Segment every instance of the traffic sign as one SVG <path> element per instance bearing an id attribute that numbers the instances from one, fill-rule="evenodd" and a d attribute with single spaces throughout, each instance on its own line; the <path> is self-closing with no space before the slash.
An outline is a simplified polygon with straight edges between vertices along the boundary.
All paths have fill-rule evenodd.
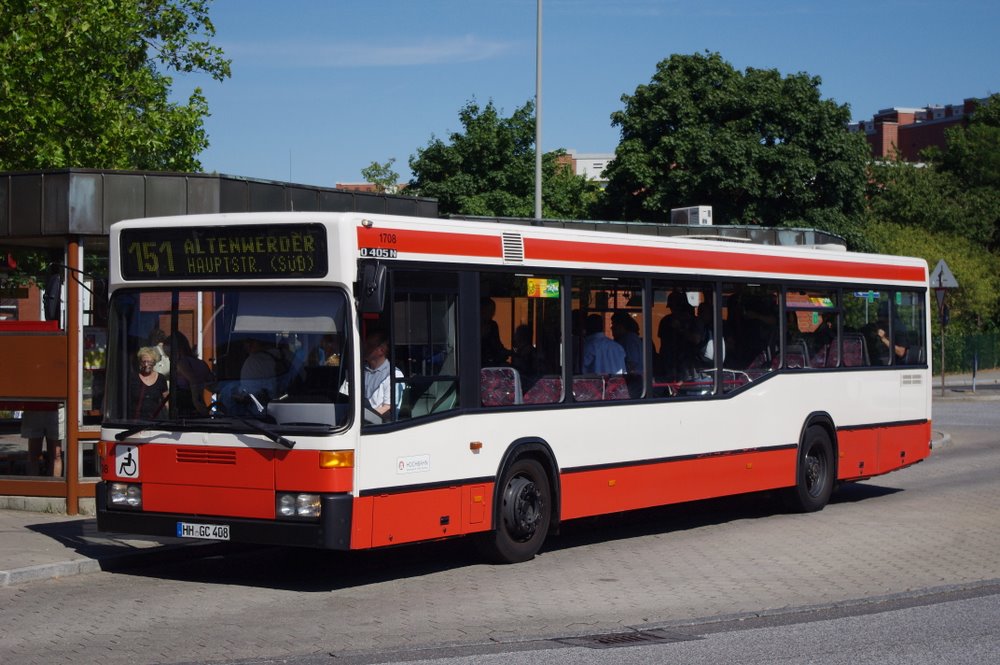
<path id="1" fill-rule="evenodd" d="M 937 289 L 950 289 L 959 288 L 959 284 L 944 259 L 941 258 L 932 272 L 930 278 L 930 287 Z"/>

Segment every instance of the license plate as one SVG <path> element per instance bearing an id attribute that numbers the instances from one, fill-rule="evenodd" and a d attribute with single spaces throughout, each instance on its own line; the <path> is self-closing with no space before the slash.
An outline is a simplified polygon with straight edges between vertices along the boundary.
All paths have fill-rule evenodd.
<path id="1" fill-rule="evenodd" d="M 176 533 L 177 537 L 213 540 L 230 540 L 230 525 L 202 524 L 195 523 L 177 522 Z"/>

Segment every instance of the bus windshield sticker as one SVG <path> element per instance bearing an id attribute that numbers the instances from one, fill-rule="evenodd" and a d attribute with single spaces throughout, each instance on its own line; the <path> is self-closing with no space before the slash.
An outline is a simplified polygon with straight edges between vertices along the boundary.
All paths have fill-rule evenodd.
<path id="1" fill-rule="evenodd" d="M 559 298 L 559 279 L 531 278 L 527 278 L 527 297 L 532 298 Z"/>

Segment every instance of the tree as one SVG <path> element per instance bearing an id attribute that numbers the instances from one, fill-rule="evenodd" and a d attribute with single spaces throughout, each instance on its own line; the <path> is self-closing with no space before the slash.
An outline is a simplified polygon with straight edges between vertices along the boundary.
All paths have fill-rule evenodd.
<path id="1" fill-rule="evenodd" d="M 202 91 L 196 87 L 185 105 L 168 100 L 173 80 L 165 72 L 204 72 L 221 81 L 230 75 L 230 63 L 209 40 L 216 32 L 207 12 L 210 0 L 117 0 L 113 2 L 74 2 L 66 0 L 0 0 L 0 170 L 78 167 L 188 171 L 201 169 L 196 157 L 208 144 L 202 121 L 209 111 Z"/>
<path id="2" fill-rule="evenodd" d="M 948 262 L 962 286 L 952 297 L 952 322 L 962 332 L 1000 327 L 1000 257 L 997 253 L 1000 242 L 1000 97 L 995 95 L 976 109 L 967 127 L 958 126 L 946 131 L 945 148 L 931 148 L 921 153 L 926 163 L 913 165 L 899 160 L 872 164 L 869 189 L 866 237 L 878 252 L 922 256 L 933 266 L 942 257 Z"/>
<path id="3" fill-rule="evenodd" d="M 533 104 L 529 101 L 508 117 L 503 117 L 491 100 L 484 108 L 470 100 L 458 113 L 464 132 L 453 132 L 447 142 L 433 136 L 427 145 L 410 158 L 409 164 L 413 174 L 409 189 L 417 195 L 437 198 L 441 213 L 509 217 L 532 217 L 534 213 L 534 127 Z M 548 217 L 579 218 L 588 216 L 590 203 L 596 200 L 597 186 L 558 163 L 563 150 L 543 154 L 543 216 Z"/>
<path id="4" fill-rule="evenodd" d="M 717 53 L 674 55 L 660 62 L 650 83 L 638 87 L 633 95 L 623 95 L 624 109 L 612 114 L 612 124 L 622 129 L 615 160 L 609 165 L 605 204 L 608 216 L 649 221 L 666 221 L 671 208 L 700 204 L 712 204 L 716 219 L 726 223 L 777 225 L 821 223 L 834 233 L 857 228 L 862 211 L 869 149 L 862 136 L 845 131 L 850 118 L 848 107 L 820 97 L 820 78 L 801 73 L 782 77 L 777 70 L 748 69 L 739 73 Z"/>
<path id="5" fill-rule="evenodd" d="M 988 248 L 994 232 L 994 219 L 983 215 L 984 201 L 980 200 L 982 192 L 970 191 L 956 175 L 933 164 L 913 164 L 898 159 L 872 164 L 869 186 L 869 213 L 874 220 L 924 229 L 933 233 L 940 232 L 962 235 Z"/>
<path id="6" fill-rule="evenodd" d="M 966 333 L 1000 324 L 1000 257 L 964 234 L 930 230 L 889 221 L 873 220 L 868 224 L 868 234 L 881 253 L 921 257 L 932 267 L 942 258 L 946 261 L 961 286 L 950 295 L 951 324 L 954 329 Z M 933 322 L 936 329 L 938 324 L 936 315 Z"/>
<path id="7" fill-rule="evenodd" d="M 974 110 L 967 127 L 958 126 L 946 131 L 946 147 L 943 153 L 929 152 L 928 156 L 933 160 L 940 162 L 940 171 L 954 178 L 967 212 L 961 223 L 978 231 L 981 240 L 994 251 L 1000 250 L 1000 94 L 994 94 Z"/>
<path id="8" fill-rule="evenodd" d="M 399 174 L 391 169 L 396 159 L 391 157 L 387 163 L 381 163 L 374 161 L 367 167 L 361 170 L 361 175 L 365 182 L 374 184 L 378 193 L 386 193 L 395 194 L 398 188 L 398 184 Z"/>

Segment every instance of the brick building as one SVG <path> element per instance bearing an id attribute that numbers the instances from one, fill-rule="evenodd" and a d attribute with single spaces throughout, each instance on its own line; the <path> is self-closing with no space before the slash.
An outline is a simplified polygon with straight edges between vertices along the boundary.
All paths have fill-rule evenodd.
<path id="1" fill-rule="evenodd" d="M 864 132 L 867 140 L 872 147 L 874 157 L 878 159 L 899 157 L 906 161 L 915 162 L 921 161 L 919 152 L 930 146 L 945 147 L 945 130 L 966 122 L 978 103 L 984 100 L 969 97 L 960 104 L 934 105 L 918 108 L 894 107 L 880 110 L 869 120 L 852 123 L 849 127 L 850 131 Z"/>

